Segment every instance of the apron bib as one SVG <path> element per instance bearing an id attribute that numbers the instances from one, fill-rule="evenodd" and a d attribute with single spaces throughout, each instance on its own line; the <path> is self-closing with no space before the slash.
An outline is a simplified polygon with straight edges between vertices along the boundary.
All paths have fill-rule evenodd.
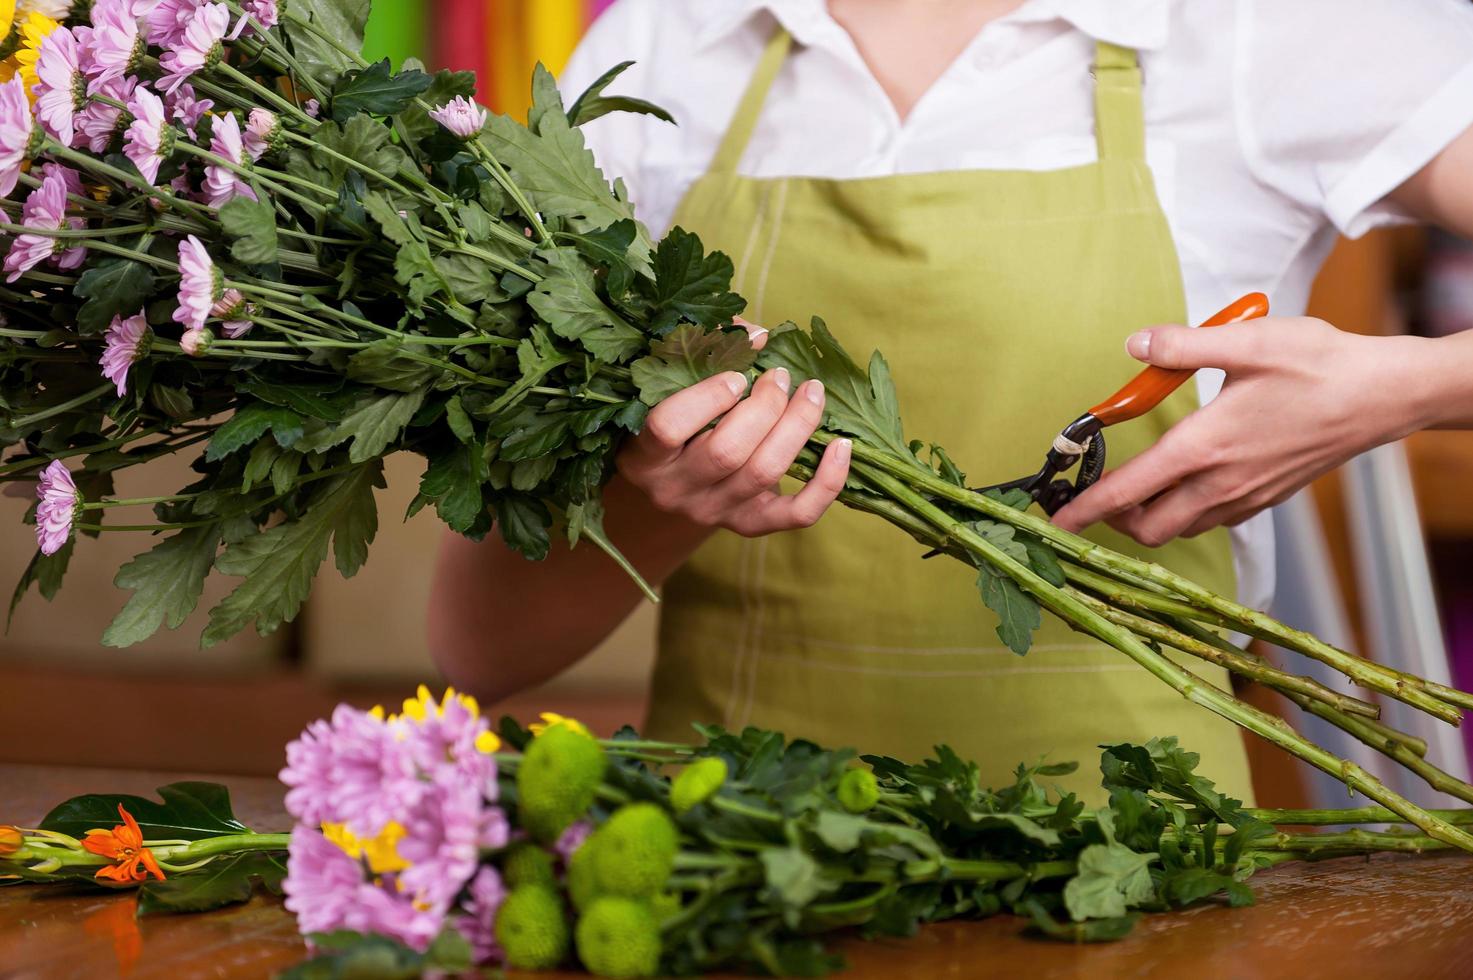
<path id="1" fill-rule="evenodd" d="M 1122 349 L 1125 336 L 1144 325 L 1185 321 L 1179 261 L 1146 161 L 1140 73 L 1134 52 L 1100 43 L 1095 70 L 1099 162 L 1054 172 L 964 171 L 845 180 L 740 177 L 737 166 L 792 41 L 780 30 L 765 52 L 708 172 L 690 188 L 674 221 L 732 257 L 749 319 L 768 325 L 822 315 L 859 364 L 877 347 L 885 353 L 896 380 L 907 438 L 935 441 L 966 471 L 973 486 L 1033 473 L 1060 426 L 1140 370 Z M 812 528 L 752 540 L 720 531 L 666 584 L 647 733 L 657 739 L 687 739 L 695 722 L 761 726 L 827 744 L 918 761 L 943 741 L 981 765 L 984 785 L 1005 783 L 1018 762 L 1078 760 L 1081 770 L 1059 784 L 1099 801 L 1098 745 L 1174 734 L 1202 757 L 1202 771 L 1235 797 L 1252 798 L 1245 750 L 1236 727 L 1189 703 L 1114 650 L 1068 629 L 1046 612 L 1030 653 L 1019 658 L 1003 645 L 969 571 L 948 558 L 920 561 L 921 549 L 906 533 L 836 505 Z M 1156 560 L 1224 595 L 1236 591 L 1226 530 L 1148 550 L 1106 528 L 1087 535 L 1108 547 Z M 1111 458 L 1116 465 L 1146 448 L 1197 405 L 1187 385 L 1154 413 L 1110 431 Z M 1182 661 L 1212 683 L 1227 687 L 1227 672 L 1197 661 Z"/>

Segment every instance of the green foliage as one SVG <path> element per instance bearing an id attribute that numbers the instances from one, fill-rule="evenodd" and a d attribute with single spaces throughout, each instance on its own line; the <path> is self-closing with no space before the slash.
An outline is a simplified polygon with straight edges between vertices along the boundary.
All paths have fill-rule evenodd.
<path id="1" fill-rule="evenodd" d="M 197 840 L 213 836 L 245 833 L 249 830 L 235 818 L 227 788 L 218 784 L 202 782 L 176 782 L 158 788 L 159 802 L 128 794 L 91 794 L 75 797 L 56 806 L 41 820 L 40 829 L 59 832 L 81 840 L 92 828 L 110 828 L 121 823 L 117 807 L 121 804 L 136 820 L 145 839 L 172 839 Z"/>
<path id="2" fill-rule="evenodd" d="M 148 638 L 163 625 L 176 629 L 196 607 L 219 546 L 222 529 L 220 523 L 209 523 L 198 527 L 186 528 L 168 537 L 121 567 L 113 582 L 120 588 L 133 590 L 133 594 L 103 634 L 102 644 L 114 647 L 125 647 Z"/>
<path id="3" fill-rule="evenodd" d="M 507 965 L 518 969 L 539 970 L 555 968 L 565 959 L 569 950 L 569 931 L 561 900 L 552 888 L 537 884 L 524 884 L 512 890 L 499 908 L 495 923 L 496 937 L 505 954 Z"/>
<path id="4" fill-rule="evenodd" d="M 671 872 L 678 845 L 677 829 L 665 811 L 653 803 L 641 802 L 621 807 L 583 845 L 592 849 L 592 867 L 598 894 L 648 898 L 662 891 Z"/>
<path id="5" fill-rule="evenodd" d="M 613 112 L 629 112 L 651 115 L 666 122 L 674 124 L 675 120 L 666 110 L 644 100 L 627 96 L 605 96 L 604 91 L 617 77 L 635 63 L 631 61 L 625 61 L 608 70 L 591 84 L 574 102 L 567 110 L 567 117 L 573 125 L 578 126 Z"/>
<path id="6" fill-rule="evenodd" d="M 150 880 L 140 887 L 138 897 L 138 915 L 198 912 L 248 901 L 255 892 L 257 884 L 279 895 L 286 870 L 284 857 L 264 852 L 244 852 L 217 859 L 198 872 L 172 876 L 162 881 Z"/>
<path id="7" fill-rule="evenodd" d="M 387 937 L 344 930 L 325 934 L 314 934 L 307 937 L 316 953 L 313 957 L 279 974 L 280 980 L 411 980 L 425 976 L 464 974 L 471 966 L 472 952 L 466 940 L 456 929 L 446 927 L 423 954 Z"/>
<path id="8" fill-rule="evenodd" d="M 404 111 L 432 85 L 432 78 L 420 70 L 405 70 L 396 74 L 392 72 L 389 59 L 385 58 L 362 69 L 350 69 L 340 76 L 332 90 L 330 106 L 332 119 L 341 123 L 360 113 L 379 115 L 390 115 Z"/>
<path id="9" fill-rule="evenodd" d="M 109 257 L 83 272 L 73 289 L 75 296 L 86 299 L 77 313 L 77 329 L 84 334 L 98 334 L 106 330 L 114 316 L 130 316 L 140 311 L 154 288 L 154 277 L 149 267 L 143 263 L 119 257 Z"/>
<path id="10" fill-rule="evenodd" d="M 258 201 L 242 195 L 229 200 L 218 209 L 218 216 L 226 235 L 232 240 L 231 254 L 236 260 L 249 265 L 265 265 L 277 262 L 278 242 L 276 216 L 266 195 L 258 195 Z"/>
<path id="11" fill-rule="evenodd" d="M 604 774 L 606 759 L 603 749 L 592 737 L 567 725 L 552 725 L 529 743 L 516 775 L 520 820 L 536 839 L 550 843 L 575 821 L 585 815 L 591 805 Z"/>
<path id="12" fill-rule="evenodd" d="M 649 355 L 635 362 L 632 367 L 634 381 L 645 404 L 653 406 L 677 391 L 726 371 L 747 372 L 758 358 L 745 331 L 740 329 L 705 331 L 689 324 L 678 327 L 668 336 L 649 345 Z"/>
<path id="13" fill-rule="evenodd" d="M 653 310 L 650 327 L 657 334 L 664 334 L 682 320 L 710 330 L 728 322 L 745 307 L 745 300 L 728 289 L 734 270 L 730 259 L 721 252 L 705 253 L 700 238 L 677 227 L 661 240 L 653 257 L 654 287 L 650 294 Z"/>
<path id="14" fill-rule="evenodd" d="M 648 901 L 609 895 L 595 899 L 579 919 L 576 928 L 576 948 L 579 959 L 590 973 L 608 978 L 632 978 L 653 976 L 658 972 L 661 947 L 659 924 Z"/>
<path id="15" fill-rule="evenodd" d="M 371 0 L 291 0 L 291 14 L 308 21 L 319 31 L 335 40 L 336 44 L 322 39 L 315 31 L 295 25 L 289 17 L 282 26 L 297 61 L 319 82 L 331 84 L 351 62 L 339 48 L 354 52 L 362 49 L 364 28 L 368 19 Z"/>

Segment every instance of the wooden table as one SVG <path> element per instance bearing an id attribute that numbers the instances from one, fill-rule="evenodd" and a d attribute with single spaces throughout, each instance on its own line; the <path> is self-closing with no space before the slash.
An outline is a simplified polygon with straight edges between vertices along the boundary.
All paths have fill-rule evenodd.
<path id="1" fill-rule="evenodd" d="M 1285 866 L 1254 878 L 1259 904 L 1239 911 L 1208 904 L 1182 913 L 1147 917 L 1132 936 L 1118 943 L 1078 947 L 1023 938 L 1021 921 L 1004 915 L 984 922 L 939 924 L 906 941 L 842 941 L 854 979 L 1012 977 L 1044 978 L 1185 977 L 1201 979 L 1412 977 L 1424 980 L 1473 977 L 1473 857 L 1440 856 L 1419 858 L 1385 857 Z M 117 976 L 177 980 L 198 977 L 261 978 L 298 961 L 305 953 L 291 917 L 274 898 L 258 897 L 245 905 L 198 915 L 134 919 L 132 898 L 86 891 L 21 886 L 0 888 L 0 979 L 93 980 Z M 84 791 L 151 794 L 153 787 L 182 777 L 139 772 L 0 765 L 0 821 L 33 824 L 56 802 Z M 228 778 L 238 816 L 257 830 L 285 828 L 279 785 L 268 779 Z"/>

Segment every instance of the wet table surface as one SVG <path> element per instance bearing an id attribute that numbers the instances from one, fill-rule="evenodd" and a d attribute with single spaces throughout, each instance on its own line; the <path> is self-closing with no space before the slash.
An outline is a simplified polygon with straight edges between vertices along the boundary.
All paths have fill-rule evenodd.
<path id="1" fill-rule="evenodd" d="M 1260 900 L 1251 908 L 1233 910 L 1211 904 L 1179 913 L 1145 917 L 1130 938 L 1109 945 L 1071 946 L 1024 938 L 1021 921 L 1010 917 L 926 927 L 913 939 L 870 942 L 852 939 L 838 943 L 851 965 L 844 975 L 859 980 L 994 977 L 1062 978 L 1185 977 L 1196 979 L 1411 977 L 1420 979 L 1473 977 L 1473 858 L 1449 855 L 1418 857 L 1391 856 L 1288 865 L 1261 874 L 1252 881 Z M 0 888 L 0 978 L 59 980 L 107 978 L 262 978 L 299 961 L 306 954 L 291 917 L 276 899 L 259 895 L 247 904 L 202 914 L 135 919 L 132 896 L 71 889 L 10 886 Z M 83 792 L 124 792 L 151 796 L 155 786 L 194 775 L 0 765 L 0 821 L 33 826 L 54 803 Z M 285 829 L 280 786 L 269 779 L 228 778 L 238 817 L 257 830 Z"/>

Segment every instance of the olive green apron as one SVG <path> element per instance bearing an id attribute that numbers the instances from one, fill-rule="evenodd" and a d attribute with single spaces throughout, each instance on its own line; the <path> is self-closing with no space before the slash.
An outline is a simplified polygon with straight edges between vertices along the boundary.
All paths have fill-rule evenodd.
<path id="1" fill-rule="evenodd" d="M 1175 248 L 1146 161 L 1140 73 L 1134 52 L 1101 43 L 1095 69 L 1099 162 L 1054 172 L 960 171 L 846 180 L 740 177 L 736 171 L 767 93 L 791 46 L 781 31 L 767 48 L 710 168 L 685 196 L 674 221 L 732 257 L 749 319 L 768 325 L 820 314 L 861 365 L 876 347 L 890 360 L 908 438 L 937 442 L 979 486 L 1034 472 L 1059 428 L 1140 369 L 1122 349 L 1125 336 L 1144 325 L 1185 321 L 1185 300 Z M 942 741 L 980 763 L 986 781 L 1003 781 L 1019 761 L 1077 759 L 1081 772 L 1059 782 L 1098 799 L 1098 745 L 1174 734 L 1203 757 L 1202 771 L 1237 796 L 1251 793 L 1244 746 L 1234 726 L 1189 703 L 1119 653 L 1073 632 L 1047 614 L 1027 656 L 1013 655 L 996 636 L 997 618 L 981 603 L 973 574 L 950 559 L 920 560 L 921 549 L 909 536 L 873 517 L 834 507 L 811 529 L 752 539 L 719 532 L 667 583 L 647 730 L 653 738 L 689 738 L 692 722 L 762 726 L 831 744 L 918 761 Z M 1228 536 L 1221 530 L 1150 551 L 1104 528 L 1088 535 L 1112 548 L 1148 556 L 1222 593 L 1236 590 Z M 1197 405 L 1189 385 L 1151 415 L 1110 431 L 1111 460 L 1116 466 L 1148 446 Z M 1191 667 L 1218 685 L 1228 684 L 1222 670 L 1193 661 Z"/>

